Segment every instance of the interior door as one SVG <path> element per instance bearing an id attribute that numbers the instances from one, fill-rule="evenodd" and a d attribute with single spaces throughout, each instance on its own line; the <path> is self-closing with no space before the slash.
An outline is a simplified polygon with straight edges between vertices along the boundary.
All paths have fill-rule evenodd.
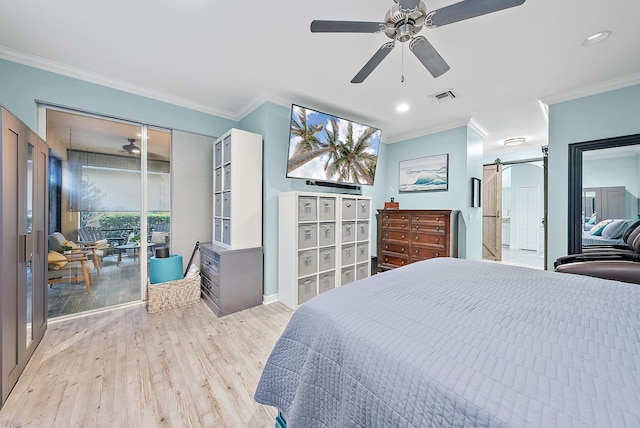
<path id="1" fill-rule="evenodd" d="M 538 186 L 520 186 L 518 189 L 517 213 L 518 219 L 517 238 L 518 236 L 518 248 L 528 250 L 538 251 L 538 238 L 540 221 L 539 210 L 539 190 Z"/>
<path id="2" fill-rule="evenodd" d="M 483 259 L 497 261 L 501 261 L 502 255 L 502 219 L 501 215 L 502 197 L 502 164 L 484 166 L 483 175 L 482 198 L 483 202 L 482 206 L 483 216 Z"/>

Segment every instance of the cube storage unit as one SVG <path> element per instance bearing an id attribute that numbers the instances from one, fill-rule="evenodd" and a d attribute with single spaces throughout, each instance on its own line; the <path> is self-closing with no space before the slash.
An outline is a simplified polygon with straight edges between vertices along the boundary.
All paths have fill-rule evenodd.
<path id="1" fill-rule="evenodd" d="M 371 198 L 366 196 L 319 193 L 291 192 L 284 192 L 279 195 L 279 299 L 288 306 L 294 308 L 323 292 L 369 276 L 370 266 Z"/>
<path id="2" fill-rule="evenodd" d="M 236 249 L 262 247 L 262 136 L 256 134 L 236 129 L 232 129 L 214 142 L 214 154 L 213 165 L 214 169 L 213 242 L 229 249 Z"/>

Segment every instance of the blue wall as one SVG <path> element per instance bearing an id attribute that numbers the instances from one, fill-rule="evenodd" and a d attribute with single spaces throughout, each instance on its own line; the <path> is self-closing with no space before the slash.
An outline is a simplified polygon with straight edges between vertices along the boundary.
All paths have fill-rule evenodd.
<path id="1" fill-rule="evenodd" d="M 568 225 L 568 144 L 640 133 L 640 84 L 625 88 L 556 104 L 549 106 L 549 158 L 548 163 L 550 188 L 548 198 L 548 234 L 549 238 L 548 257 L 551 266 L 555 259 L 567 253 Z"/>
<path id="2" fill-rule="evenodd" d="M 482 230 L 482 217 L 481 208 L 471 208 L 471 177 L 482 178 L 482 139 L 476 132 L 465 126 L 388 145 L 381 158 L 383 168 L 379 168 L 379 174 L 376 178 L 374 206 L 380 208 L 391 196 L 400 203 L 400 208 L 409 209 L 446 209 L 461 210 L 458 218 L 459 236 L 459 257 L 471 259 L 481 260 Z M 400 161 L 435 155 L 449 153 L 449 180 L 448 191 L 426 192 L 398 192 L 398 166 Z"/>
<path id="3" fill-rule="evenodd" d="M 213 136 L 221 135 L 232 127 L 237 126 L 237 122 L 118 90 L 0 59 L 0 102 L 34 130 L 36 130 L 36 100 L 95 113 L 133 120 L 138 122 Z"/>

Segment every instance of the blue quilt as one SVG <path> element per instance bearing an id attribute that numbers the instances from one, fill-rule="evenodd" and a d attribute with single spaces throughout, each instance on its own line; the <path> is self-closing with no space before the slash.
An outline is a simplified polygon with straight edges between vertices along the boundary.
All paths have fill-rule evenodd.
<path id="1" fill-rule="evenodd" d="M 264 369 L 255 394 L 256 401 L 279 408 L 285 417 L 288 427 L 565 427 L 640 427 L 640 287 L 619 282 L 489 263 L 440 258 L 416 263 L 326 292 L 299 307 L 275 346 Z"/>

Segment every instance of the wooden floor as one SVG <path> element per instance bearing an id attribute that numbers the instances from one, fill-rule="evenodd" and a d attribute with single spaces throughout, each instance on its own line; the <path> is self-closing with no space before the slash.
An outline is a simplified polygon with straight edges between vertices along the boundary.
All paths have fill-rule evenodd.
<path id="1" fill-rule="evenodd" d="M 142 305 L 115 310 L 50 324 L 44 338 L 0 412 L 0 427 L 273 427 L 275 423 L 275 409 L 257 404 L 253 396 L 260 374 L 269 354 L 293 312 L 279 303 L 260 306 L 218 319 L 202 301 L 193 305 L 149 315 Z"/>

